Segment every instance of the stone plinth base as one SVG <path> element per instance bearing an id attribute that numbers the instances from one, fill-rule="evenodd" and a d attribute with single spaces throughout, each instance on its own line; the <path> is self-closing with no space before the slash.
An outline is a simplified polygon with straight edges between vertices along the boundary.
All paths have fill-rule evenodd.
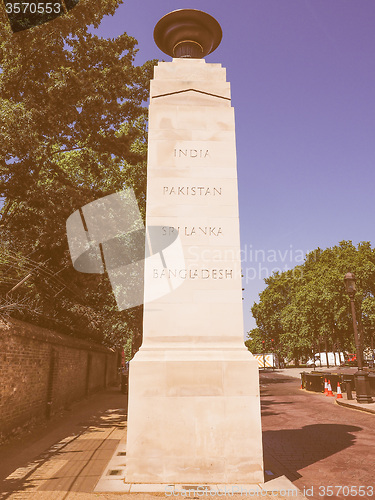
<path id="1" fill-rule="evenodd" d="M 126 471 L 126 481 L 136 483 L 256 483 L 264 481 L 262 453 L 258 369 L 257 362 L 243 346 L 236 348 L 197 350 L 175 349 L 157 351 L 141 348 L 130 364 L 129 408 Z"/>

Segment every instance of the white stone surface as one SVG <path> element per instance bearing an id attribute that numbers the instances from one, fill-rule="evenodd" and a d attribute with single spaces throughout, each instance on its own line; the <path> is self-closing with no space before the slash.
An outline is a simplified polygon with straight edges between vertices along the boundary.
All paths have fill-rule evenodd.
<path id="1" fill-rule="evenodd" d="M 153 98 L 163 96 L 170 94 L 177 93 L 194 89 L 195 92 L 203 93 L 209 95 L 218 96 L 230 100 L 230 83 L 222 81 L 224 82 L 215 81 L 214 86 L 212 81 L 206 81 L 202 80 L 200 81 L 178 80 L 155 80 L 151 81 L 150 90 L 151 95 Z"/>
<path id="2" fill-rule="evenodd" d="M 263 470 L 258 371 L 257 362 L 243 344 L 241 276 L 234 114 L 229 102 L 230 86 L 225 80 L 225 69 L 217 64 L 206 64 L 204 60 L 186 60 L 174 59 L 172 63 L 158 63 L 152 85 L 149 126 L 148 175 L 146 226 L 154 228 L 149 240 L 153 254 L 145 262 L 145 296 L 154 299 L 144 305 L 144 336 L 143 345 L 130 364 L 128 432 L 126 467 L 126 482 L 149 484 L 238 484 L 263 483 Z"/>
<path id="3" fill-rule="evenodd" d="M 296 488 L 291 481 L 284 476 L 278 477 L 266 483 L 261 482 L 248 484 L 230 483 L 225 483 L 219 484 L 203 482 L 199 483 L 190 482 L 178 483 L 130 483 L 126 481 L 126 477 L 109 476 L 107 468 L 96 486 L 94 491 L 100 493 L 110 492 L 117 493 L 163 493 L 167 496 L 175 496 L 180 495 L 185 497 L 220 496 L 232 496 L 236 494 L 248 497 L 255 497 L 268 496 L 276 499 L 285 500 L 290 497 L 301 499 L 305 499 L 301 491 Z M 125 444 L 120 444 L 113 456 L 108 467 L 118 468 L 117 461 L 119 451 L 123 451 Z M 124 467 L 124 472 L 126 476 L 126 467 Z"/>
<path id="4" fill-rule="evenodd" d="M 153 174 L 159 170 L 163 170 L 168 167 L 177 168 L 194 168 L 198 167 L 203 168 L 208 178 L 211 174 L 216 177 L 215 170 L 217 167 L 226 168 L 232 170 L 236 173 L 236 151 L 234 142 L 229 137 L 227 141 L 221 140 L 207 140 L 203 141 L 185 140 L 149 140 L 148 170 Z M 209 168 L 206 172 L 206 167 L 215 167 L 212 172 Z"/>
<path id="5" fill-rule="evenodd" d="M 149 105 L 153 108 L 149 118 L 149 130 L 155 129 L 166 130 L 181 130 L 188 131 L 192 130 L 213 131 L 217 132 L 234 130 L 234 111 L 232 107 L 214 106 L 191 106 L 187 104 L 173 105 L 166 104 L 166 98 L 163 102 L 159 102 Z"/>
<path id="6" fill-rule="evenodd" d="M 168 80 L 189 81 L 193 82 L 200 81 L 211 81 L 215 83 L 219 81 L 224 82 L 226 81 L 226 72 L 225 68 L 222 68 L 221 64 L 206 64 L 204 60 L 200 59 L 177 59 L 173 59 L 173 63 L 165 62 L 161 62 L 155 67 L 154 78 L 157 80 Z"/>
<path id="7" fill-rule="evenodd" d="M 201 106 L 230 107 L 230 102 L 228 98 L 218 95 L 209 95 L 204 92 L 193 90 L 188 89 L 169 94 L 164 95 L 156 96 L 158 105 L 162 104 L 166 102 L 170 105 L 180 105 L 178 104 L 185 105 L 184 104 L 188 98 L 192 105 L 196 106 L 200 105 Z"/>

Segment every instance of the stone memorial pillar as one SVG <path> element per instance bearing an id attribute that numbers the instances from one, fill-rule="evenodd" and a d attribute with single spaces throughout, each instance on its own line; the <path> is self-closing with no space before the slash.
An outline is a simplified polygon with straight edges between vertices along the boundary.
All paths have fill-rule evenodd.
<path id="1" fill-rule="evenodd" d="M 149 483 L 258 483 L 264 481 L 263 474 L 258 367 L 257 362 L 244 346 L 243 335 L 240 251 L 234 116 L 225 69 L 219 64 L 208 64 L 202 57 L 214 50 L 221 41 L 221 29 L 216 20 L 203 12 L 189 9 L 172 12 L 160 20 L 155 29 L 155 40 L 159 47 L 174 58 L 172 62 L 161 62 L 155 69 L 150 98 L 146 227 L 153 228 L 154 234 L 145 267 L 144 343 L 130 364 L 129 407 L 126 482 Z M 182 246 L 183 259 L 176 245 L 167 245 L 178 237 Z M 157 290 L 164 290 L 164 295 L 148 303 L 148 297 L 157 297 Z"/>

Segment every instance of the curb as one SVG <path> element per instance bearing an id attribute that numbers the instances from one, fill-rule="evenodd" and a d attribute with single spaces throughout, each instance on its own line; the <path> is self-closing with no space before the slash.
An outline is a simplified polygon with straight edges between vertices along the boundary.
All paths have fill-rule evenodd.
<path id="1" fill-rule="evenodd" d="M 374 409 L 362 406 L 363 405 L 359 406 L 359 404 L 353 403 L 349 403 L 345 401 L 340 401 L 336 399 L 335 401 L 337 405 L 338 405 L 352 409 L 372 414 L 375 414 L 375 403 L 374 405 Z"/>
<path id="2" fill-rule="evenodd" d="M 335 398 L 334 402 L 338 405 L 352 409 L 372 414 L 375 414 L 375 403 L 365 405 L 355 402 L 355 400 L 354 399 L 352 403 L 347 400 L 343 400 L 339 399 L 339 400 Z M 308 391 L 304 389 L 299 388 L 300 391 L 304 391 L 307 394 L 324 395 L 324 393 L 320 392 Z"/>

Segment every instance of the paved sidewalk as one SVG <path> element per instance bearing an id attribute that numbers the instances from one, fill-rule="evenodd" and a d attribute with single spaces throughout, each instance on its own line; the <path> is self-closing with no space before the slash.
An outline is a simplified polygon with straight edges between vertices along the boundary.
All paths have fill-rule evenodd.
<path id="1" fill-rule="evenodd" d="M 24 439 L 10 443 L 0 449 L 0 499 L 29 500 L 38 499 L 42 500 L 105 499 L 118 500 L 119 496 L 127 498 L 151 499 L 157 496 L 168 496 L 159 487 L 159 492 L 147 493 L 144 488 L 135 487 L 122 489 L 123 493 L 112 493 L 117 480 L 123 482 L 123 476 L 117 477 L 117 471 L 125 465 L 126 429 L 125 398 L 117 388 L 92 396 L 89 400 L 76 404 L 72 410 L 42 426 Z M 267 499 L 286 500 L 290 495 L 271 494 L 283 490 L 297 491 L 291 482 L 274 468 L 272 474 L 267 469 L 269 463 L 265 460 L 266 477 L 269 481 L 264 485 L 246 485 L 268 491 Z M 177 485 L 174 496 L 179 492 L 183 497 L 198 498 L 203 495 L 197 493 L 192 486 Z M 294 493 L 293 498 L 304 499 L 303 495 Z M 94 491 L 99 482 L 101 489 Z"/>
<path id="2" fill-rule="evenodd" d="M 21 440 L 14 441 L 0 448 L 0 499 L 54 499 L 58 500 L 78 498 L 95 498 L 99 496 L 91 493 L 117 447 L 125 435 L 126 418 L 125 409 L 126 397 L 116 388 L 93 395 L 90 399 L 74 405 L 71 410 L 36 429 L 28 436 Z M 101 498 L 119 498 L 116 496 L 105 496 Z"/>
<path id="3" fill-rule="evenodd" d="M 364 404 L 358 403 L 355 399 L 351 400 L 344 399 L 345 397 L 345 395 L 343 399 L 335 400 L 338 405 L 342 406 L 356 410 L 363 411 L 363 412 L 370 413 L 375 415 L 375 402 L 371 404 Z"/>

